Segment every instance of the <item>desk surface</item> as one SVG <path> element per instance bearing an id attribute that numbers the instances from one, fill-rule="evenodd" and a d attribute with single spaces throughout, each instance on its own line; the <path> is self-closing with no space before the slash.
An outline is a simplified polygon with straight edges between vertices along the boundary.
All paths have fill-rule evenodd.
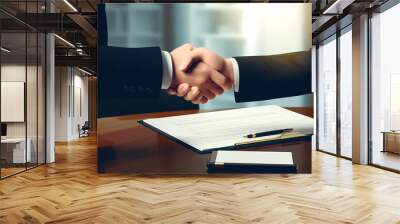
<path id="1" fill-rule="evenodd" d="M 393 134 L 400 135 L 400 131 L 381 131 L 381 133 L 386 134 Z"/>
<path id="2" fill-rule="evenodd" d="M 25 142 L 25 138 L 2 138 L 1 141 L 1 143 L 18 143 Z M 30 141 L 29 137 L 28 140 L 29 141 Z"/>
<path id="3" fill-rule="evenodd" d="M 206 165 L 211 154 L 200 154 L 189 149 L 137 123 L 137 121 L 143 119 L 197 113 L 201 112 L 197 110 L 189 110 L 185 111 L 180 111 L 142 114 L 104 118 L 98 119 L 98 168 L 99 172 L 122 172 L 144 174 L 203 174 L 207 173 L 207 169 Z M 311 141 L 299 141 L 301 142 L 285 143 L 276 145 L 255 147 L 248 150 L 271 151 L 289 151 L 293 153 L 295 163 L 297 164 L 299 173 L 311 173 Z M 313 108 L 287 108 L 293 111 L 312 117 Z"/>

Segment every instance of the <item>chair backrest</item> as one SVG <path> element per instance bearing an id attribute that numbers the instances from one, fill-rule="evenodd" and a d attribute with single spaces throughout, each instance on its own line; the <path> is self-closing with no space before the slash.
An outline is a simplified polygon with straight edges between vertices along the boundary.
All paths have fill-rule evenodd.
<path id="1" fill-rule="evenodd" d="M 89 121 L 85 121 L 85 122 L 81 128 L 84 129 L 89 129 L 90 128 L 90 124 Z"/>

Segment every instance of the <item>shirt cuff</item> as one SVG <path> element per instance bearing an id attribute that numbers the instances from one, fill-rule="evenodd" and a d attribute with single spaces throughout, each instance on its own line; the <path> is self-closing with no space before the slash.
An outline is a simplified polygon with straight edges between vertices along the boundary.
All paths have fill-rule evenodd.
<path id="1" fill-rule="evenodd" d="M 170 54 L 166 51 L 162 51 L 162 61 L 163 69 L 162 82 L 161 89 L 167 89 L 170 87 L 172 80 L 172 72 L 173 74 L 172 67 L 172 60 Z"/>
<path id="2" fill-rule="evenodd" d="M 234 58 L 230 58 L 232 63 L 233 70 L 234 76 L 234 90 L 235 92 L 239 92 L 239 67 L 237 62 Z"/>

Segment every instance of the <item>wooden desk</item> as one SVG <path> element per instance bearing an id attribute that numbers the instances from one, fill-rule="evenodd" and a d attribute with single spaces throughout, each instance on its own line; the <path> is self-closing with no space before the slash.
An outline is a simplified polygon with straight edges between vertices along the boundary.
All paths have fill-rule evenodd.
<path id="1" fill-rule="evenodd" d="M 21 164 L 25 165 L 26 162 L 31 162 L 31 158 L 32 154 L 31 152 L 32 144 L 32 140 L 28 137 L 25 141 L 25 138 L 4 138 L 6 139 L 1 139 L 2 151 L 0 160 L 5 160 L 1 163 L 8 164 Z M 24 143 L 27 142 L 27 144 Z"/>
<path id="2" fill-rule="evenodd" d="M 206 165 L 211 154 L 199 154 L 137 123 L 137 121 L 142 119 L 198 113 L 198 110 L 188 110 L 186 111 L 180 111 L 142 114 L 98 119 L 98 171 L 102 173 L 108 172 L 125 173 L 150 174 L 207 174 L 207 169 Z M 293 153 L 294 161 L 297 164 L 299 173 L 311 173 L 311 136 L 306 140 L 274 145 L 249 148 L 248 150 L 273 151 L 288 151 Z M 312 108 L 287 108 L 303 114 L 312 117 Z"/>

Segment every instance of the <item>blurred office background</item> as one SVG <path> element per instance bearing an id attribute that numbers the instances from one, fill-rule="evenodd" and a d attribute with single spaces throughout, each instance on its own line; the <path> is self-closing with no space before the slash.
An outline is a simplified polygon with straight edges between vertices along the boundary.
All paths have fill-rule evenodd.
<path id="1" fill-rule="evenodd" d="M 108 39 L 109 46 L 130 47 L 139 47 L 160 46 L 162 50 L 171 51 L 182 44 L 190 43 L 197 47 L 205 47 L 224 57 L 266 55 L 280 54 L 311 49 L 311 4 L 242 4 L 189 3 L 185 4 L 106 4 Z M 266 101 L 235 104 L 233 91 L 230 91 L 207 104 L 201 105 L 201 109 L 210 109 L 229 108 L 268 104 L 292 107 L 311 107 L 313 103 L 312 94 Z"/>

